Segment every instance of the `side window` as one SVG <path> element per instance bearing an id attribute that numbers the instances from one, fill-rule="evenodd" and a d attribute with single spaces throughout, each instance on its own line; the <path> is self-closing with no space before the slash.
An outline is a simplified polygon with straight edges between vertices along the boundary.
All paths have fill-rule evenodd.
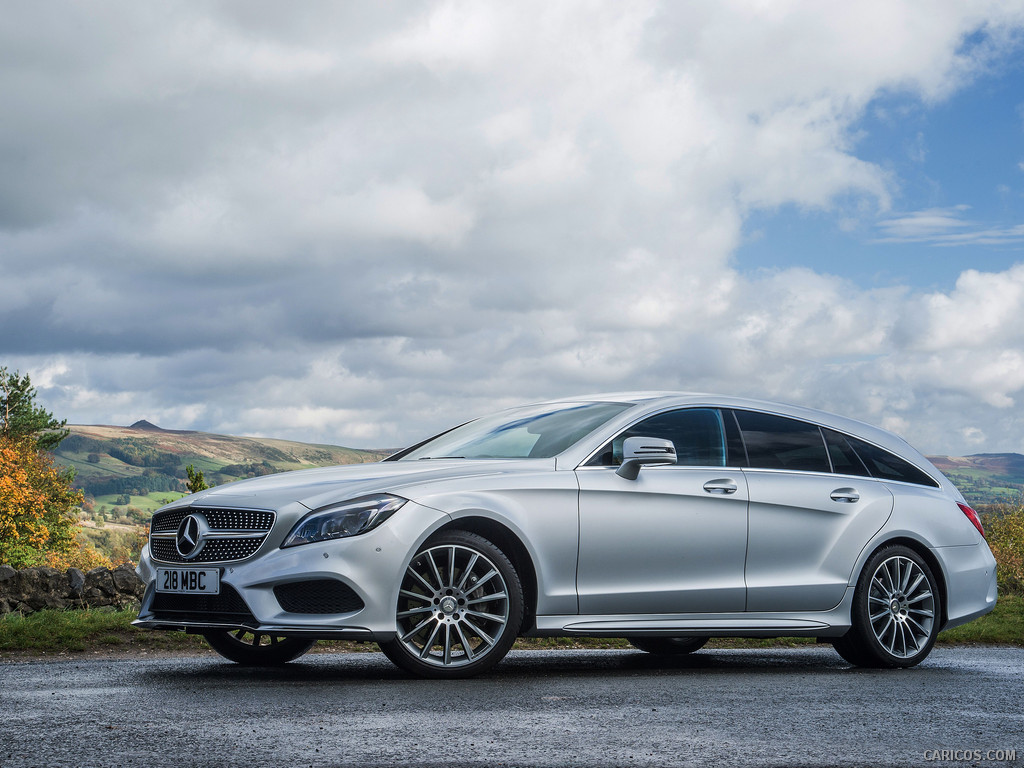
<path id="1" fill-rule="evenodd" d="M 718 410 L 703 408 L 691 408 L 657 414 L 634 425 L 618 435 L 589 463 L 593 465 L 618 466 L 622 463 L 623 445 L 626 438 L 637 436 L 662 438 L 673 441 L 677 455 L 677 466 L 726 466 L 726 446 L 722 418 Z"/>
<path id="2" fill-rule="evenodd" d="M 801 471 L 832 472 L 822 433 L 818 426 L 790 418 L 757 412 L 736 410 L 735 414 L 741 430 L 747 453 L 750 467 Z"/>
<path id="3" fill-rule="evenodd" d="M 939 487 L 938 483 L 924 472 L 906 461 L 885 450 L 853 437 L 848 437 L 847 440 L 863 461 L 872 477 L 934 487 Z"/>
<path id="4" fill-rule="evenodd" d="M 847 437 L 830 429 L 822 428 L 832 463 L 834 473 L 861 476 L 871 476 L 871 474 L 852 447 Z"/>

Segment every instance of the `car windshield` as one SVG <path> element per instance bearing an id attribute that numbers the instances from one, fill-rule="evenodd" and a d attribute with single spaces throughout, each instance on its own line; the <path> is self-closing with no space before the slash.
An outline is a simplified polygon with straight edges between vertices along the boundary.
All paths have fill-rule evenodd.
<path id="1" fill-rule="evenodd" d="M 401 461 L 444 458 L 488 459 L 543 458 L 554 457 L 632 405 L 626 403 L 590 402 L 545 404 L 522 407 L 472 421 L 436 437 L 400 456 Z"/>

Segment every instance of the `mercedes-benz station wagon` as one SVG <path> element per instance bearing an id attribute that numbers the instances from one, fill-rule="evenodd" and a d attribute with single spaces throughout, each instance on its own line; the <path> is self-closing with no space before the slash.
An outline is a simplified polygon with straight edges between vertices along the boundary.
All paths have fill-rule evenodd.
<path id="1" fill-rule="evenodd" d="M 954 486 L 922 455 L 894 434 L 847 418 L 798 407 L 736 398 L 674 393 L 603 394 L 528 405 L 471 421 L 375 463 L 298 471 L 235 482 L 182 498 L 156 512 L 138 570 L 147 587 L 136 626 L 201 633 L 221 655 L 241 664 L 281 664 L 303 655 L 318 638 L 375 641 L 394 664 L 425 677 L 466 677 L 487 670 L 504 658 L 517 636 L 621 637 L 650 654 L 683 654 L 699 650 L 710 637 L 806 636 L 830 643 L 851 665 L 907 668 L 927 657 L 940 630 L 962 624 L 995 608 L 996 567 L 978 517 Z"/>

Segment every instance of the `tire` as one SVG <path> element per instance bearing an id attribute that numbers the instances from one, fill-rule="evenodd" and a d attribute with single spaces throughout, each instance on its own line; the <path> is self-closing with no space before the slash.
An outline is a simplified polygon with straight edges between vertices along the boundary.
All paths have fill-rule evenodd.
<path id="1" fill-rule="evenodd" d="M 639 650 L 658 655 L 680 655 L 692 653 L 704 647 L 710 638 L 701 636 L 693 636 L 691 637 L 645 637 L 627 638 L 630 644 Z"/>
<path id="2" fill-rule="evenodd" d="M 380 644 L 382 650 L 393 663 L 412 674 L 429 678 L 464 678 L 479 674 L 493 667 L 507 654 L 517 636 L 523 620 L 524 604 L 521 582 L 511 562 L 499 548 L 482 536 L 462 531 L 449 531 L 431 540 L 413 557 L 401 581 L 396 610 L 396 638 Z"/>
<path id="3" fill-rule="evenodd" d="M 940 627 L 940 594 L 937 581 L 928 565 L 919 554 L 905 546 L 895 545 L 879 550 L 867 562 L 861 574 L 854 594 L 850 631 L 833 642 L 836 651 L 846 660 L 856 666 L 875 668 L 907 668 L 920 663 L 931 651 Z"/>
<path id="4" fill-rule="evenodd" d="M 281 637 L 255 632 L 251 630 L 236 630 L 232 631 L 204 631 L 203 636 L 213 649 L 229 660 L 247 666 L 277 666 L 282 665 L 303 655 L 314 645 L 315 640 L 296 637 Z"/>

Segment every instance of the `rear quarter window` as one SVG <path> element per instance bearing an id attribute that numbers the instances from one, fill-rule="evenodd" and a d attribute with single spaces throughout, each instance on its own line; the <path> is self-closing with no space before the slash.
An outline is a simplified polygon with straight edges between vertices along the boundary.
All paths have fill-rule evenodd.
<path id="1" fill-rule="evenodd" d="M 856 438 L 847 436 L 847 440 L 864 463 L 873 478 L 897 481 L 932 487 L 940 487 L 938 483 L 926 473 L 903 459 L 883 449 Z"/>
<path id="2" fill-rule="evenodd" d="M 871 477 L 871 473 L 852 446 L 848 438 L 844 435 L 828 428 L 821 428 L 826 441 L 834 472 L 840 474 Z"/>

